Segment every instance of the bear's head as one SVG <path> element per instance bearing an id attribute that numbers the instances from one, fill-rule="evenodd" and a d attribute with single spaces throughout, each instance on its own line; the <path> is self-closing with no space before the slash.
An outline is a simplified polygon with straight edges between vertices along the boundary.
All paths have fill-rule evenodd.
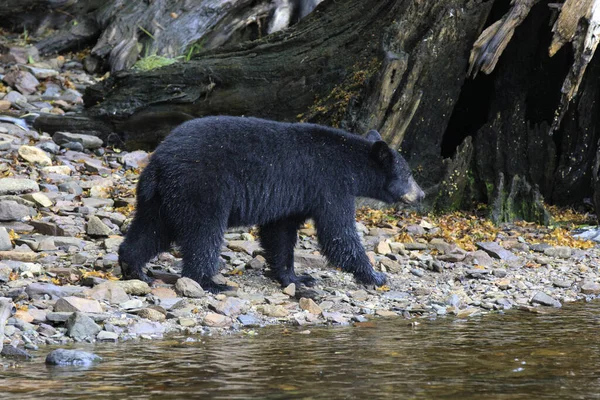
<path id="1" fill-rule="evenodd" d="M 424 193 L 414 179 L 409 166 L 405 159 L 395 150 L 389 147 L 382 139 L 379 133 L 374 130 L 370 130 L 367 134 L 366 138 L 373 142 L 370 153 L 370 156 L 383 171 L 385 178 L 384 186 L 378 190 L 377 199 L 390 203 L 402 202 L 408 204 L 419 202 L 425 197 Z"/>

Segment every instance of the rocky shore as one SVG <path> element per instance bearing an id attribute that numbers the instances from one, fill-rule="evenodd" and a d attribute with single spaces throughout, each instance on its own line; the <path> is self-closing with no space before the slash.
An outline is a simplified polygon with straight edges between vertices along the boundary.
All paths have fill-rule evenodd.
<path id="1" fill-rule="evenodd" d="M 361 210 L 356 224 L 375 268 L 389 274 L 387 287 L 367 288 L 356 283 L 352 276 L 328 265 L 319 253 L 314 229 L 309 223 L 300 230 L 296 258 L 299 273 L 309 273 L 319 281 L 314 288 L 281 287 L 265 275 L 268 270 L 252 228 L 229 230 L 222 250 L 220 279 L 237 290 L 216 295 L 204 292 L 196 282 L 178 276 L 181 260 L 176 249 L 150 262 L 150 272 L 156 280 L 152 286 L 140 281 L 120 281 L 117 251 L 134 213 L 136 182 L 150 155 L 142 151 L 127 152 L 105 145 L 97 137 L 61 132 L 51 135 L 30 130 L 27 120 L 39 112 L 68 113 L 82 107 L 81 90 L 98 79 L 85 71 L 82 56 L 59 56 L 42 61 L 30 45 L 5 45 L 0 58 L 0 113 L 13 117 L 0 116 L 0 295 L 12 309 L 0 324 L 5 323 L 2 355 L 25 355 L 43 345 L 60 345 L 75 341 L 115 341 L 158 338 L 173 332 L 188 335 L 252 332 L 258 327 L 271 324 L 309 325 L 363 323 L 374 317 L 414 318 L 453 315 L 456 319 L 511 309 L 534 311 L 572 301 L 595 299 L 600 293 L 600 251 L 595 243 L 574 239 L 566 229 L 521 224 L 497 228 L 479 217 L 458 214 L 436 217 L 410 213 Z"/>

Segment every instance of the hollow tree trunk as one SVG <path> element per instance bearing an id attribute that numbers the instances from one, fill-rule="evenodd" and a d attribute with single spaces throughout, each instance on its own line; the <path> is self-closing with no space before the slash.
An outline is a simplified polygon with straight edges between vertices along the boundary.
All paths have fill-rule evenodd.
<path id="1" fill-rule="evenodd" d="M 445 170 L 440 148 L 445 130 L 464 81 L 471 45 L 483 27 L 493 1 L 454 0 L 441 2 L 436 0 L 384 0 L 373 2 L 358 0 L 334 1 L 326 0 L 298 25 L 256 41 L 226 49 L 204 52 L 190 62 L 179 63 L 145 73 L 119 72 L 86 92 L 84 113 L 74 117 L 41 116 L 36 120 L 35 127 L 48 132 L 65 130 L 97 134 L 107 140 L 121 140 L 130 148 L 152 148 L 177 124 L 190 118 L 213 114 L 249 115 L 289 121 L 301 119 L 335 125 L 359 132 L 374 128 L 379 130 L 389 142 L 402 149 L 413 166 L 418 180 L 426 187 L 435 188 Z"/>

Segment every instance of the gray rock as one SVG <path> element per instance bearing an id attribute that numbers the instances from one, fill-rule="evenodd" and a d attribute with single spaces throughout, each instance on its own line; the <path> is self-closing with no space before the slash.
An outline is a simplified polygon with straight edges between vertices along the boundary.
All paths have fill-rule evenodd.
<path id="1" fill-rule="evenodd" d="M 8 72 L 3 78 L 3 81 L 9 85 L 15 88 L 20 92 L 25 95 L 31 94 L 35 92 L 37 87 L 41 83 L 32 74 L 26 71 L 18 70 Z"/>
<path id="2" fill-rule="evenodd" d="M 31 216 L 35 215 L 34 211 L 29 207 L 17 203 L 17 202 L 10 200 L 4 200 L 0 202 L 0 221 L 17 221 L 23 219 L 24 217 Z"/>
<path id="3" fill-rule="evenodd" d="M 34 181 L 27 179 L 6 178 L 2 178 L 0 181 L 0 195 L 13 194 L 18 194 L 30 192 L 34 191 L 38 192 L 39 188 L 38 184 Z"/>
<path id="4" fill-rule="evenodd" d="M 29 72 L 32 74 L 38 79 L 45 79 L 58 76 L 59 75 L 58 71 L 51 69 L 34 67 L 29 65 L 25 67 L 29 70 Z"/>
<path id="5" fill-rule="evenodd" d="M 546 249 L 551 247 L 551 246 L 545 243 L 540 243 L 538 244 L 532 244 L 530 247 L 531 250 L 537 252 L 541 252 L 543 253 Z"/>
<path id="6" fill-rule="evenodd" d="M 533 304 L 540 304 L 546 306 L 561 307 L 561 303 L 557 300 L 543 292 L 539 291 L 541 292 L 536 292 L 530 301 Z"/>
<path id="7" fill-rule="evenodd" d="M 572 254 L 572 250 L 570 247 L 564 246 L 557 246 L 555 247 L 551 247 L 547 248 L 544 250 L 544 254 L 549 257 L 561 258 L 566 259 L 570 258 Z"/>
<path id="8" fill-rule="evenodd" d="M 252 315 L 248 314 L 242 314 L 237 317 L 237 320 L 245 327 L 256 327 L 260 326 L 260 322 L 259 319 Z"/>
<path id="9" fill-rule="evenodd" d="M 60 150 L 60 147 L 53 142 L 49 141 L 45 141 L 45 142 L 40 143 L 39 147 L 43 150 L 49 153 L 54 155 L 59 154 Z"/>
<path id="10" fill-rule="evenodd" d="M 79 350 L 56 349 L 48 354 L 45 361 L 47 365 L 70 366 L 89 366 L 96 362 L 100 362 L 102 358 L 92 353 Z"/>
<path id="11" fill-rule="evenodd" d="M 205 296 L 205 292 L 199 284 L 195 281 L 189 278 L 182 277 L 178 279 L 175 285 L 175 289 L 178 294 L 182 296 L 193 298 L 200 298 Z"/>
<path id="12" fill-rule="evenodd" d="M 408 250 L 416 250 L 418 251 L 427 249 L 427 244 L 418 242 L 413 242 L 411 243 L 404 243 L 405 249 Z"/>
<path id="13" fill-rule="evenodd" d="M 79 143 L 86 149 L 95 149 L 101 147 L 103 144 L 103 140 L 95 136 L 82 134 L 77 134 L 66 132 L 56 132 L 52 138 L 54 142 L 62 147 L 66 147 L 64 145 L 68 143 Z"/>
<path id="14" fill-rule="evenodd" d="M 569 288 L 572 286 L 573 282 L 568 280 L 562 280 L 556 279 L 552 281 L 552 283 L 555 287 L 564 288 Z"/>
<path id="15" fill-rule="evenodd" d="M 424 276 L 424 271 L 420 269 L 414 268 L 413 267 L 410 271 L 412 274 L 418 277 L 420 277 Z"/>
<path id="16" fill-rule="evenodd" d="M 24 291 L 32 298 L 41 296 L 45 294 L 52 296 L 54 298 L 60 298 L 74 295 L 82 292 L 86 288 L 79 286 L 58 286 L 53 284 L 47 283 L 36 283 L 38 282 L 29 284 Z"/>
<path id="17" fill-rule="evenodd" d="M 513 261 L 517 261 L 518 257 L 511 252 L 501 247 L 498 243 L 494 242 L 476 242 L 476 246 L 488 253 L 492 257 L 503 260 L 508 262 Z"/>
<path id="18" fill-rule="evenodd" d="M 123 288 L 127 294 L 138 296 L 143 296 L 150 293 L 151 289 L 147 283 L 141 280 L 133 279 L 134 280 L 118 281 L 114 282 Z"/>
<path id="19" fill-rule="evenodd" d="M 9 235 L 5 227 L 0 227 L 0 251 L 12 250 L 12 243 Z"/>
<path id="20" fill-rule="evenodd" d="M 149 156 L 147 152 L 143 151 L 134 151 L 124 155 L 120 158 L 120 162 L 127 168 L 131 168 L 136 169 L 145 167 L 149 161 Z"/>
<path id="21" fill-rule="evenodd" d="M 83 188 L 75 182 L 73 181 L 69 181 L 67 182 L 59 183 L 58 188 L 60 190 L 58 191 L 76 195 L 81 195 L 83 192 Z"/>
<path id="22" fill-rule="evenodd" d="M 117 341 L 119 336 L 119 334 L 115 332 L 109 332 L 104 330 L 100 332 L 99 332 L 96 338 L 99 341 Z"/>
<path id="23" fill-rule="evenodd" d="M 114 201 L 112 199 L 96 198 L 83 198 L 82 201 L 83 205 L 86 207 L 94 208 L 111 207 L 114 205 Z"/>
<path id="24" fill-rule="evenodd" d="M 72 312 L 49 312 L 45 315 L 47 320 L 55 323 L 63 323 L 67 321 L 69 317 L 74 313 Z M 86 313 L 85 315 L 91 318 L 95 322 L 101 322 L 105 321 L 112 316 L 108 313 Z"/>
<path id="25" fill-rule="evenodd" d="M 233 297 L 229 297 L 226 299 L 218 303 L 214 306 L 215 311 L 221 314 L 228 316 L 236 316 L 242 312 L 246 305 L 246 301 Z"/>
<path id="26" fill-rule="evenodd" d="M 112 234 L 112 230 L 97 217 L 95 216 L 91 216 L 87 223 L 87 227 L 86 231 L 88 235 L 97 237 L 101 236 L 106 237 Z"/>
<path id="27" fill-rule="evenodd" d="M 165 330 L 165 326 L 158 322 L 141 321 L 135 324 L 129 328 L 129 332 L 133 334 L 139 335 L 146 334 L 144 335 L 162 334 Z"/>
<path id="28" fill-rule="evenodd" d="M 591 294 L 596 295 L 600 294 L 600 284 L 593 282 L 584 282 L 581 287 L 581 292 L 584 294 Z"/>
<path id="29" fill-rule="evenodd" d="M 81 92 L 80 94 L 77 90 L 71 89 L 66 89 L 59 97 L 59 99 L 62 100 L 72 103 L 78 104 L 83 102 Z"/>
<path id="30" fill-rule="evenodd" d="M 92 318 L 82 313 L 78 312 L 74 312 L 66 321 L 67 335 L 71 337 L 77 341 L 82 341 L 88 339 L 94 339 L 99 332 L 101 331 L 101 327 L 94 322 Z"/>
<path id="31" fill-rule="evenodd" d="M 24 104 L 27 104 L 27 98 L 23 95 L 17 91 L 11 91 L 11 92 L 7 94 L 3 99 L 9 101 L 13 104 L 21 106 Z"/>
<path id="32" fill-rule="evenodd" d="M 75 151 L 79 152 L 83 152 L 84 151 L 84 147 L 82 143 L 78 142 L 68 142 L 64 143 L 60 146 L 66 149 Z"/>

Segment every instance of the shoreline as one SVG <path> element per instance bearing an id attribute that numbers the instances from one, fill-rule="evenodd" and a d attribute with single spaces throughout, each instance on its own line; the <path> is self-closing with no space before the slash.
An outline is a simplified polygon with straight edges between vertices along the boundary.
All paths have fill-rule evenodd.
<path id="1" fill-rule="evenodd" d="M 236 331 L 272 324 L 305 326 L 362 323 L 373 317 L 403 317 L 454 315 L 459 319 L 509 309 L 535 311 L 545 306 L 558 308 L 562 303 L 597 298 L 600 294 L 600 250 L 597 244 L 573 239 L 567 229 L 518 224 L 497 227 L 473 215 L 457 213 L 440 216 L 419 216 L 403 211 L 388 213 L 372 210 L 359 210 L 357 228 L 375 268 L 388 273 L 388 284 L 378 290 L 357 284 L 352 275 L 334 269 L 319 255 L 313 227 L 309 223 L 300 230 L 296 252 L 297 272 L 311 274 L 318 282 L 314 288 L 281 287 L 265 275 L 267 269 L 252 229 L 229 230 L 221 254 L 221 273 L 217 278 L 238 288 L 237 293 L 209 294 L 188 280 L 178 280 L 180 258 L 176 250 L 161 255 L 149 264 L 159 282 L 152 288 L 142 282 L 113 280 L 119 273 L 117 249 L 130 222 L 134 206 L 135 183 L 149 156 L 145 151 L 127 152 L 104 146 L 99 138 L 62 132 L 51 136 L 28 129 L 23 120 L 0 118 L 0 297 L 9 298 L 17 311 L 6 319 L 3 354 L 14 349 L 30 352 L 46 345 L 64 345 L 77 341 L 119 341 L 133 338 L 154 339 L 176 331 L 191 335 Z M 10 113 L 68 113 L 82 108 L 81 91 L 98 78 L 87 74 L 78 58 L 59 56 L 29 63 L 29 58 L 0 65 L 0 72 L 5 82 L 0 93 L 0 109 Z M 8 54 L 24 54 L 11 44 Z M 22 77 L 11 84 L 7 74 Z"/>

